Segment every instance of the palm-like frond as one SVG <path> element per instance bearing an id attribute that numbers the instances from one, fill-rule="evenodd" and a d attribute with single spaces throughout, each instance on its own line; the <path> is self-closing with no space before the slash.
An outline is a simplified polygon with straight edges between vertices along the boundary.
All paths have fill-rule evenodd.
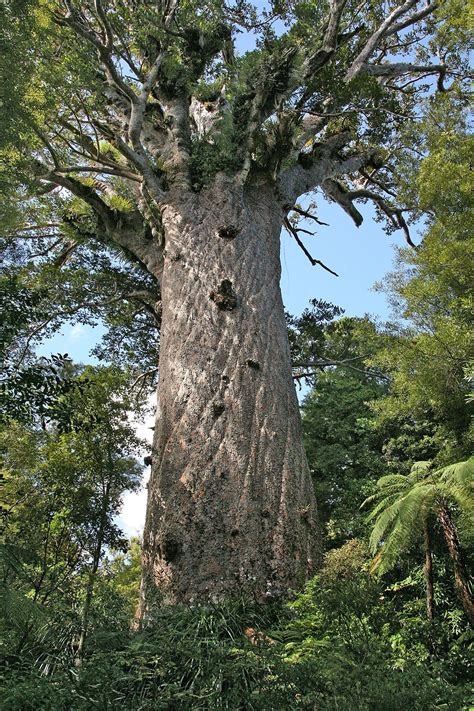
<path id="1" fill-rule="evenodd" d="M 437 495 L 436 486 L 423 484 L 414 486 L 380 515 L 376 522 L 370 540 L 371 548 L 374 554 L 381 544 L 379 562 L 376 568 L 380 574 L 390 569 L 399 559 L 403 552 L 416 542 L 420 535 L 423 523 L 429 515 Z"/>
<path id="2" fill-rule="evenodd" d="M 376 485 L 377 491 L 365 500 L 362 506 L 373 505 L 372 510 L 366 519 L 374 524 L 369 543 L 372 553 L 376 555 L 373 567 L 381 574 L 393 567 L 404 551 L 416 542 L 427 518 L 436 508 L 441 499 L 451 500 L 456 503 L 464 518 L 471 517 L 474 512 L 474 458 L 458 463 L 433 472 L 428 461 L 416 462 L 408 475 L 387 475 L 380 478 Z"/>
<path id="3" fill-rule="evenodd" d="M 457 506 L 459 513 L 457 519 L 457 523 L 460 534 L 466 545 L 470 546 L 474 545 L 474 457 L 471 457 L 467 460 L 456 463 L 443 468 L 436 471 L 434 475 L 438 477 L 438 486 L 444 498 L 448 500 L 452 500 Z"/>
<path id="4" fill-rule="evenodd" d="M 468 460 L 449 465 L 435 472 L 434 476 L 438 478 L 440 483 L 447 487 L 449 491 L 463 502 L 463 508 L 465 507 L 474 510 L 474 457 L 470 457 Z"/>

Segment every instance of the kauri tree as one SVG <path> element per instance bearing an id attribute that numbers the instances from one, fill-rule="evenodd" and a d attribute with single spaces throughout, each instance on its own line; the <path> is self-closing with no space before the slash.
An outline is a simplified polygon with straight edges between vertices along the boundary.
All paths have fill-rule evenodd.
<path id="1" fill-rule="evenodd" d="M 96 285 L 103 278 L 101 304 L 138 304 L 137 312 L 160 324 L 158 407 L 144 544 L 143 615 L 159 589 L 164 601 L 196 601 L 244 592 L 264 598 L 277 596 L 302 583 L 319 559 L 319 548 L 313 490 L 304 451 L 280 286 L 279 243 L 283 224 L 303 247 L 296 217 L 309 217 L 299 198 L 316 190 L 338 205 L 360 226 L 362 218 L 355 201 L 372 201 L 390 229 L 402 229 L 410 242 L 403 206 L 397 199 L 397 148 L 401 126 L 416 118 L 419 98 L 436 90 L 460 93 L 464 68 L 462 22 L 446 22 L 464 11 L 458 2 L 328 0 L 251 3 L 241 1 L 143 0 L 13 0 L 2 4 L 5 95 L 2 105 L 3 220 L 7 246 L 14 251 L 34 244 L 37 270 L 67 270 L 76 263 Z M 256 48 L 245 51 L 241 36 L 251 40 Z M 82 295 L 98 308 L 87 288 Z"/>

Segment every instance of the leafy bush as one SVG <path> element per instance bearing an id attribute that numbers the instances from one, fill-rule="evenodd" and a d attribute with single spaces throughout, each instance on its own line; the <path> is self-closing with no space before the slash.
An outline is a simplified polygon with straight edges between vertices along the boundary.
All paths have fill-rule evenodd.
<path id="1" fill-rule="evenodd" d="M 79 668 L 66 656 L 55 666 L 46 667 L 11 657 L 3 675 L 5 711 L 87 709 L 115 709 L 139 711 L 162 709 L 194 709 L 284 711 L 291 709 L 320 709 L 324 711 L 395 711 L 437 709 L 452 711 L 467 709 L 467 663 L 469 636 L 462 627 L 428 626 L 411 586 L 388 586 L 369 573 L 365 545 L 354 540 L 327 555 L 324 568 L 293 601 L 285 605 L 260 605 L 243 599 L 201 607 L 174 606 L 158 609 L 152 622 L 143 631 L 131 631 L 124 623 L 120 626 L 102 616 L 104 627 L 93 629 L 85 659 Z"/>

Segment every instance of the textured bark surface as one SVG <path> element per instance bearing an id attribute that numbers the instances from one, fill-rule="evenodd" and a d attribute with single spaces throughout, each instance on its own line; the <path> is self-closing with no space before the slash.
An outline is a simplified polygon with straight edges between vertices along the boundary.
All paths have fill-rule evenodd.
<path id="1" fill-rule="evenodd" d="M 302 443 L 299 410 L 291 373 L 289 347 L 280 288 L 280 232 L 283 213 L 270 186 L 240 188 L 222 178 L 216 185 L 181 202 L 177 199 L 164 210 L 165 256 L 162 280 L 163 309 L 159 367 L 158 406 L 144 543 L 144 570 L 141 611 L 144 616 L 157 589 L 165 602 L 199 602 L 245 593 L 263 599 L 278 596 L 302 584 L 316 562 L 315 502 L 311 480 Z"/>
<path id="2" fill-rule="evenodd" d="M 472 593 L 470 576 L 455 526 L 448 508 L 444 505 L 441 505 L 438 510 L 438 516 L 451 559 L 454 573 L 455 585 L 462 605 L 471 625 L 474 626 L 474 599 Z"/>

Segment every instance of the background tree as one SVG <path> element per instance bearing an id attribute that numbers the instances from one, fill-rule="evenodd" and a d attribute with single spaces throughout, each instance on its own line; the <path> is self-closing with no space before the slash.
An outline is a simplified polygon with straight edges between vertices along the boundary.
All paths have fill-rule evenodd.
<path id="1" fill-rule="evenodd" d="M 401 127 L 416 117 L 419 97 L 433 86 L 444 92 L 448 81 L 461 88 L 464 68 L 462 32 L 450 30 L 445 19 L 461 11 L 456 2 L 424 4 L 411 0 L 390 6 L 374 1 L 367 6 L 345 1 L 272 3 L 260 14 L 251 3 L 191 2 L 52 2 L 45 5 L 34 1 L 2 5 L 8 94 L 2 121 L 9 241 L 40 240 L 41 248 L 59 267 L 76 254 L 91 254 L 98 248 L 127 258 L 126 276 L 141 282 L 141 307 L 161 320 L 159 406 L 144 547 L 144 611 L 157 586 L 168 601 L 191 600 L 246 590 L 266 599 L 302 582 L 318 559 L 312 487 L 301 439 L 298 407 L 292 381 L 287 336 L 279 285 L 279 234 L 284 222 L 301 243 L 292 213 L 299 214 L 298 198 L 317 189 L 361 224 L 357 200 L 372 200 L 391 228 L 408 230 L 393 178 L 397 171 L 396 150 Z M 257 47 L 239 57 L 232 44 L 241 30 L 257 34 Z M 21 61 L 10 62 L 12 45 Z"/>
<path id="2" fill-rule="evenodd" d="M 422 244 L 415 251 L 400 250 L 395 271 L 378 287 L 386 292 L 394 308 L 395 321 L 385 328 L 386 346 L 379 349 L 373 361 L 392 378 L 390 393 L 377 403 L 378 418 L 381 425 L 385 422 L 390 427 L 404 417 L 420 430 L 420 441 L 424 440 L 424 450 L 418 451 L 419 459 L 436 459 L 440 465 L 452 463 L 472 453 L 472 403 L 466 403 L 470 387 L 466 374 L 472 355 L 473 252 L 473 215 L 469 179 L 472 138 L 468 132 L 465 114 L 443 97 L 429 104 L 417 130 L 409 132 L 425 158 L 416 166 L 407 161 L 404 176 L 404 189 L 412 205 L 427 216 Z"/>
<path id="3" fill-rule="evenodd" d="M 124 378 L 118 371 L 88 368 L 81 376 L 87 380 L 87 388 L 71 390 L 63 399 L 62 407 L 72 412 L 73 429 L 62 433 L 52 426 L 47 431 L 12 422 L 1 435 L 4 487 L 2 510 L 3 594 L 5 618 L 10 632 L 17 637 L 17 652 L 28 644 L 34 649 L 40 638 L 39 632 L 47 619 L 58 636 L 62 624 L 69 644 L 75 638 L 76 655 L 82 656 L 88 628 L 94 587 L 106 548 L 125 548 L 127 543 L 115 521 L 124 491 L 137 488 L 140 481 L 141 468 L 135 458 L 140 445 L 128 420 L 129 401 L 126 396 Z"/>
<path id="4" fill-rule="evenodd" d="M 379 369 L 370 366 L 366 363 L 380 347 L 380 338 L 375 325 L 369 319 L 343 318 L 330 320 L 342 314 L 342 310 L 313 300 L 312 308 L 304 311 L 301 317 L 289 319 L 289 333 L 295 377 L 298 383 L 310 383 L 312 387 L 304 399 L 302 409 L 304 441 L 317 498 L 320 519 L 324 527 L 325 546 L 337 547 L 350 539 L 364 534 L 366 527 L 364 517 L 358 509 L 362 499 L 370 493 L 384 466 L 382 452 L 387 433 L 375 427 L 375 416 L 370 404 L 378 401 L 388 391 L 388 377 Z"/>
<path id="5" fill-rule="evenodd" d="M 58 400 L 72 388 L 78 386 L 68 370 L 69 360 L 66 354 L 58 354 L 48 358 L 36 358 L 29 334 L 44 317 L 43 293 L 40 289 L 29 288 L 19 276 L 11 270 L 11 265 L 6 265 L 0 278 L 0 307 L 2 314 L 2 321 L 0 325 L 0 424 L 13 420 L 28 423 L 36 422 L 45 427 L 47 422 L 55 418 L 58 423 L 58 414 L 56 407 Z"/>

